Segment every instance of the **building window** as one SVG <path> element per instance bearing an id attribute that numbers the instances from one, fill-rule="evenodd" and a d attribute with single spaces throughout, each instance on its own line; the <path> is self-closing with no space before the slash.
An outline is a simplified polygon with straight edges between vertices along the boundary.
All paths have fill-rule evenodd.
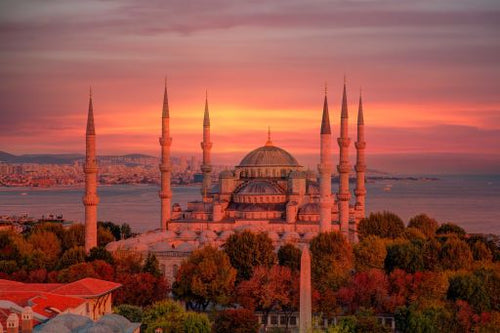
<path id="1" fill-rule="evenodd" d="M 280 316 L 280 325 L 285 326 L 286 324 L 286 319 L 288 319 L 284 316 Z"/>
<path id="2" fill-rule="evenodd" d="M 278 317 L 274 315 L 272 316 L 271 317 L 271 325 L 277 325 L 278 323 Z"/>
<path id="3" fill-rule="evenodd" d="M 296 326 L 297 324 L 297 318 L 295 316 L 291 316 L 289 322 L 291 326 Z"/>

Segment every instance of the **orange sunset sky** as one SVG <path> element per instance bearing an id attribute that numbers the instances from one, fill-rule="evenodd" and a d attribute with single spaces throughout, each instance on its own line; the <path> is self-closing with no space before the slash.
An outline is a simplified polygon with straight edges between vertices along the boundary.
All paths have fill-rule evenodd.
<path id="1" fill-rule="evenodd" d="M 207 88 L 211 118 L 214 164 L 235 164 L 250 150 L 264 144 L 270 125 L 274 143 L 295 155 L 302 164 L 314 168 L 319 150 L 319 130 L 325 80 L 328 84 L 328 98 L 334 138 L 338 135 L 341 91 L 344 73 L 347 77 L 351 129 L 350 136 L 354 139 L 358 96 L 362 86 L 365 114 L 368 162 L 372 168 L 389 171 L 438 173 L 449 172 L 499 172 L 500 161 L 500 2 L 493 0 L 421 0 L 366 0 L 186 1 L 124 1 L 8 0 L 0 2 L 0 150 L 15 154 L 38 153 L 83 153 L 89 85 L 93 88 L 98 154 L 144 153 L 158 156 L 164 75 L 168 76 L 173 156 L 201 154 L 200 144 L 205 93 Z"/>

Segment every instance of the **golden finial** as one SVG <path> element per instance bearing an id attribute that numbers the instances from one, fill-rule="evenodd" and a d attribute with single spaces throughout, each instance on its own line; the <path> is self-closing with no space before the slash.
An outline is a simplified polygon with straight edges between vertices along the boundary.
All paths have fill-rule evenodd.
<path id="1" fill-rule="evenodd" d="M 271 137 L 271 133 L 270 126 L 268 126 L 268 139 L 266 143 L 266 146 L 271 146 L 272 144 Z"/>

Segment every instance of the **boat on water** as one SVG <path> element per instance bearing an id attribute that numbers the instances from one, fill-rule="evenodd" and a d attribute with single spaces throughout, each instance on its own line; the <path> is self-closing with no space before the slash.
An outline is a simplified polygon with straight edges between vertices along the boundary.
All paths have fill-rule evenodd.
<path id="1" fill-rule="evenodd" d="M 382 189 L 386 192 L 388 192 L 392 190 L 392 184 L 386 184 L 384 188 Z"/>

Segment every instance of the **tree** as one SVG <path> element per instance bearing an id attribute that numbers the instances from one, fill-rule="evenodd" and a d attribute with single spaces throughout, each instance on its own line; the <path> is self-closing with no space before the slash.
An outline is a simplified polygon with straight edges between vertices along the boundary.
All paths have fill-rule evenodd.
<path id="1" fill-rule="evenodd" d="M 356 273 L 351 280 L 348 286 L 340 288 L 338 292 L 339 303 L 350 313 L 353 314 L 360 308 L 365 308 L 372 309 L 379 313 L 385 312 L 385 303 L 388 297 L 389 284 L 386 276 L 383 271 L 376 269 L 367 270 L 369 271 Z"/>
<path id="2" fill-rule="evenodd" d="M 287 317 L 287 323 L 288 318 L 292 311 L 298 307 L 299 289 L 298 276 L 292 274 L 290 268 L 276 265 L 269 269 L 264 266 L 256 267 L 250 280 L 242 281 L 238 286 L 236 291 L 238 303 L 245 308 L 253 311 L 258 310 L 262 311 L 265 319 L 271 311 L 284 311 Z"/>
<path id="3" fill-rule="evenodd" d="M 109 230 L 102 227 L 98 227 L 97 232 L 97 236 L 98 246 L 100 247 L 104 247 L 109 243 L 115 240 L 115 239 L 113 235 Z"/>
<path id="4" fill-rule="evenodd" d="M 58 265 L 59 269 L 67 268 L 68 267 L 75 264 L 80 263 L 85 261 L 86 257 L 85 249 L 80 246 L 76 246 L 67 250 L 66 250 L 60 259 Z"/>
<path id="5" fill-rule="evenodd" d="M 462 240 L 455 237 L 450 237 L 444 244 L 441 249 L 440 256 L 440 262 L 443 269 L 455 270 L 462 269 L 462 268 L 467 269 L 471 266 L 472 262 L 472 254 L 469 247 L 466 242 Z"/>
<path id="6" fill-rule="evenodd" d="M 444 332 L 455 332 L 459 331 L 453 317 L 452 313 L 444 307 L 440 305 L 435 305 L 433 306 L 421 309 L 415 306 L 406 307 L 398 309 L 395 315 L 396 323 L 396 330 L 406 333 L 421 332 L 437 333 Z"/>
<path id="7" fill-rule="evenodd" d="M 433 271 L 439 269 L 440 265 L 440 261 L 439 254 L 441 250 L 441 243 L 435 238 L 431 238 L 426 240 L 423 244 L 422 251 L 422 255 L 424 263 L 424 269 Z"/>
<path id="8" fill-rule="evenodd" d="M 382 269 L 384 268 L 384 261 L 387 254 L 386 245 L 384 241 L 378 237 L 374 236 L 368 236 L 360 242 L 354 246 L 355 267 L 357 271 L 366 271 L 373 268 Z"/>
<path id="9" fill-rule="evenodd" d="M 103 222 L 99 221 L 97 224 L 98 228 L 100 227 L 104 229 L 109 231 L 113 236 L 114 240 L 120 240 L 121 238 L 121 230 L 120 226 L 113 223 L 114 222 L 107 221 Z"/>
<path id="10" fill-rule="evenodd" d="M 122 304 L 113 308 L 113 312 L 126 318 L 131 322 L 140 323 L 142 322 L 143 314 L 143 310 L 141 307 L 133 305 L 127 304 Z"/>
<path id="11" fill-rule="evenodd" d="M 390 272 L 396 268 L 399 268 L 408 272 L 413 273 L 424 269 L 424 265 L 422 253 L 422 245 L 420 242 L 412 241 L 405 241 L 401 242 L 397 242 L 388 246 L 387 249 L 387 254 L 384 265 L 387 272 Z"/>
<path id="12" fill-rule="evenodd" d="M 88 277 L 96 278 L 106 280 L 113 280 L 114 275 L 114 271 L 112 266 L 105 262 L 100 260 L 97 260 L 89 263 L 85 262 L 75 264 L 67 268 L 61 270 L 57 272 L 55 277 L 57 281 L 51 281 L 53 282 L 66 283 L 76 281 Z"/>
<path id="13" fill-rule="evenodd" d="M 83 247 L 85 244 L 85 226 L 82 224 L 73 224 L 65 231 L 62 240 L 62 246 L 65 251 L 74 247 L 81 246 Z"/>
<path id="14" fill-rule="evenodd" d="M 343 235 L 338 232 L 331 232 L 327 233 L 321 233 L 311 240 L 310 244 L 310 248 L 312 260 L 311 272 L 313 285 L 321 294 L 328 288 L 336 290 L 343 284 L 344 284 L 349 276 L 350 272 L 353 267 L 353 252 L 350 244 Z"/>
<path id="15" fill-rule="evenodd" d="M 226 253 L 211 246 L 206 246 L 193 252 L 187 260 L 180 266 L 173 288 L 173 292 L 177 297 L 186 301 L 189 306 L 201 310 L 205 310 L 210 303 L 217 304 L 226 305 L 230 303 L 232 293 L 236 277 L 236 271 L 231 265 L 228 257 Z"/>
<path id="16" fill-rule="evenodd" d="M 449 283 L 449 288 L 447 294 L 448 299 L 455 301 L 458 300 L 463 300 L 470 304 L 474 309 L 477 312 L 487 311 L 491 309 L 491 299 L 483 280 L 473 273 L 469 273 L 465 274 L 460 274 L 450 278 Z"/>
<path id="17" fill-rule="evenodd" d="M 416 228 L 412 227 L 409 227 L 405 229 L 403 233 L 403 238 L 410 240 L 425 240 L 426 238 L 425 234 L 420 230 Z"/>
<path id="18" fill-rule="evenodd" d="M 34 249 L 33 254 L 36 259 L 38 268 L 45 268 L 49 270 L 53 269 L 56 265 L 58 261 L 61 250 L 61 246 L 60 241 L 56 234 L 50 231 L 38 230 L 29 236 L 28 240 Z"/>
<path id="19" fill-rule="evenodd" d="M 292 244 L 287 243 L 279 248 L 278 253 L 278 259 L 279 265 L 289 267 L 293 271 L 299 271 L 300 268 L 301 250 Z"/>
<path id="20" fill-rule="evenodd" d="M 153 302 L 161 300 L 167 297 L 170 287 L 166 280 L 162 277 L 157 278 L 149 273 L 139 273 L 135 274 L 121 274 L 116 276 L 116 282 L 122 283 L 122 287 L 115 292 L 114 300 L 116 304 L 121 304 L 125 303 L 140 306 L 145 306 L 149 305 Z"/>
<path id="21" fill-rule="evenodd" d="M 370 235 L 377 236 L 383 238 L 392 238 L 392 239 L 400 237 L 403 233 L 405 228 L 404 224 L 400 217 L 393 213 L 386 211 L 374 213 L 370 213 L 369 217 L 361 220 L 358 227 L 358 234 L 361 239 Z"/>
<path id="22" fill-rule="evenodd" d="M 237 270 L 237 281 L 247 280 L 252 276 L 254 267 L 259 266 L 263 266 L 270 267 L 276 263 L 276 255 L 274 252 L 274 247 L 272 241 L 265 232 L 254 233 L 249 231 L 244 231 L 242 232 L 231 235 L 223 246 L 224 250 L 229 257 L 231 265 Z"/>
<path id="23" fill-rule="evenodd" d="M 466 233 L 464 229 L 457 225 L 452 223 L 446 223 L 439 226 L 439 227 L 436 231 L 436 235 L 451 235 L 453 234 L 460 238 L 464 237 Z"/>
<path id="24" fill-rule="evenodd" d="M 260 325 L 257 318 L 252 311 L 246 309 L 240 308 L 242 309 L 231 309 L 225 310 L 218 312 L 213 325 L 212 329 L 214 333 L 256 333 L 259 331 Z"/>
<path id="25" fill-rule="evenodd" d="M 86 261 L 90 262 L 96 260 L 102 260 L 112 265 L 114 264 L 114 258 L 112 254 L 103 247 L 94 247 L 92 248 L 91 248 L 89 253 L 86 259 Z"/>
<path id="26" fill-rule="evenodd" d="M 152 253 L 148 253 L 148 255 L 144 264 L 142 271 L 146 273 L 149 273 L 158 278 L 159 277 L 163 275 L 160 269 L 159 262 L 156 256 Z"/>
<path id="27" fill-rule="evenodd" d="M 16 235 L 11 232 L 7 231 L 0 231 L 0 260 L 4 260 L 8 261 L 12 260 L 15 261 L 19 261 L 21 257 L 21 252 L 15 241 Z"/>
<path id="28" fill-rule="evenodd" d="M 488 246 L 483 242 L 478 240 L 473 243 L 468 243 L 470 244 L 471 252 L 472 250 L 473 259 L 479 261 L 492 261 L 493 257 L 493 256 Z"/>
<path id="29" fill-rule="evenodd" d="M 421 231 L 425 236 L 429 238 L 434 237 L 435 234 L 438 227 L 438 222 L 434 219 L 430 217 L 425 214 L 420 214 L 415 216 L 409 220 L 408 227 L 410 227 L 415 228 Z"/>
<path id="30" fill-rule="evenodd" d="M 141 254 L 133 251 L 120 251 L 113 253 L 114 265 L 117 275 L 122 274 L 134 274 L 142 272 L 143 266 L 143 259 Z"/>
<path id="31" fill-rule="evenodd" d="M 205 314 L 190 312 L 186 312 L 180 304 L 171 300 L 163 300 L 154 303 L 143 312 L 143 322 L 146 326 L 146 332 L 151 333 L 155 332 L 155 329 L 160 328 L 162 329 L 164 333 L 188 333 L 192 332 L 203 333 L 210 333 L 210 323 L 207 316 Z"/>
<path id="32" fill-rule="evenodd" d="M 126 239 L 131 237 L 132 235 L 132 233 L 130 225 L 126 223 L 123 223 L 120 228 L 121 234 L 121 239 Z"/>

